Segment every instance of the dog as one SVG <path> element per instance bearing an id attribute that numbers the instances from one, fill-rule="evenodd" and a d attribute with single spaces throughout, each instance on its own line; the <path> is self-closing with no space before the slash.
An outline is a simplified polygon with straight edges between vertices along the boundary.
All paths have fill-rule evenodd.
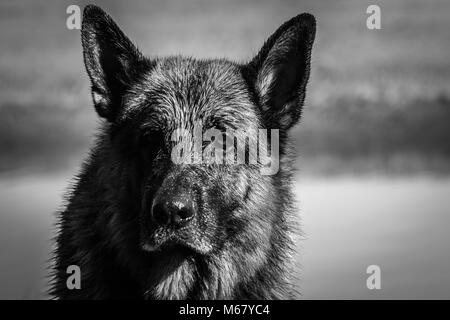
<path id="1" fill-rule="evenodd" d="M 289 131 L 300 119 L 310 72 L 311 52 L 315 36 L 316 22 L 311 14 L 303 13 L 286 22 L 266 41 L 257 55 L 250 62 L 238 63 L 222 59 L 201 60 L 178 56 L 159 58 L 146 58 L 101 8 L 90 5 L 84 9 L 81 34 L 85 66 L 90 80 L 94 108 L 103 121 L 94 146 L 84 163 L 68 196 L 66 208 L 60 213 L 50 293 L 57 299 L 293 299 L 297 293 L 292 278 L 291 262 L 294 248 L 293 237 L 297 231 L 294 200 L 292 195 L 293 151 L 289 141 Z M 271 142 L 267 145 L 278 164 L 270 174 L 262 172 L 263 164 L 258 162 L 233 164 L 215 162 L 193 161 L 187 148 L 176 162 L 173 155 L 180 139 L 191 140 L 189 132 L 203 133 L 213 129 L 222 134 L 228 130 L 249 143 L 261 132 L 270 132 Z M 67 267 L 75 264 L 80 268 L 81 289 L 70 289 L 67 285 Z M 198 145 L 200 152 L 209 146 L 203 135 Z M 225 145 L 228 150 L 238 148 L 235 140 Z M 249 159 L 250 146 L 244 145 L 244 159 Z M 265 149 L 260 144 L 257 153 Z"/>

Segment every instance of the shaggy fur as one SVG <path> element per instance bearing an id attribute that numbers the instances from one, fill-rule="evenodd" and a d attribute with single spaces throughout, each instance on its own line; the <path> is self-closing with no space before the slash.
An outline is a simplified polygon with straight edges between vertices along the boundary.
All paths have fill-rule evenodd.
<path id="1" fill-rule="evenodd" d="M 83 166 L 69 195 L 66 209 L 61 213 L 51 294 L 56 298 L 65 299 L 279 299 L 295 297 L 295 291 L 290 281 L 289 264 L 293 250 L 292 235 L 294 231 L 293 200 L 291 192 L 292 159 L 287 136 L 288 130 L 299 120 L 310 70 L 310 56 L 315 34 L 314 16 L 302 14 L 283 24 L 266 42 L 260 52 L 251 62 L 243 64 L 222 60 L 201 60 L 179 57 L 145 59 L 105 12 L 94 6 L 87 6 L 84 12 L 82 32 L 85 65 L 90 78 L 95 109 L 104 120 L 95 144 Z M 261 164 L 217 165 L 192 164 L 188 165 L 174 164 L 171 160 L 171 133 L 179 127 L 191 131 L 199 120 L 206 129 L 230 130 L 253 139 L 258 129 L 280 129 L 279 171 L 274 175 L 260 174 Z M 158 225 L 152 219 L 152 205 L 157 198 L 182 193 L 189 194 L 197 209 L 196 215 L 189 224 L 179 229 Z M 68 265 L 78 265 L 81 269 L 81 290 L 69 290 L 66 286 Z"/>

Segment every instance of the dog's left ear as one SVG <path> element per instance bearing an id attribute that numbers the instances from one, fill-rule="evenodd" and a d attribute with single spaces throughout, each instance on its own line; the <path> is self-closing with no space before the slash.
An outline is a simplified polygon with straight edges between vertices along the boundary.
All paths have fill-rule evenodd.
<path id="1" fill-rule="evenodd" d="M 286 130 L 298 122 L 304 102 L 306 86 L 309 78 L 311 52 L 315 36 L 316 23 L 313 14 L 303 13 L 286 22 L 268 39 L 256 57 L 247 65 L 250 75 L 266 124 L 270 128 L 277 128 Z"/>
<path id="2" fill-rule="evenodd" d="M 92 94 L 96 111 L 102 117 L 112 122 L 114 121 L 121 107 L 123 95 L 131 81 L 139 71 L 145 61 L 141 54 L 134 45 L 115 23 L 110 16 L 97 6 L 89 5 L 84 9 L 82 28 L 81 32 L 84 58 L 85 65 L 91 82 Z"/>

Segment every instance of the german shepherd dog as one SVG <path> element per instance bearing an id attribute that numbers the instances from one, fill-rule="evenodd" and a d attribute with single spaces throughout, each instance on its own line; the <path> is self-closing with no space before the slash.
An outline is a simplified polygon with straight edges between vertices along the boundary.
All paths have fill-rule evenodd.
<path id="1" fill-rule="evenodd" d="M 101 8 L 89 5 L 84 10 L 81 34 L 85 66 L 90 79 L 95 110 L 103 120 L 100 133 L 68 196 L 65 210 L 60 213 L 51 289 L 52 296 L 61 299 L 287 299 L 296 297 L 291 261 L 294 247 L 292 237 L 297 232 L 292 188 L 293 158 L 288 138 L 289 129 L 300 120 L 310 69 L 310 57 L 315 35 L 315 18 L 305 12 L 284 23 L 265 43 L 258 54 L 250 62 L 238 63 L 222 59 L 201 60 L 177 56 L 161 58 L 146 58 Z M 260 162 L 236 164 L 173 162 L 174 132 L 180 128 L 193 133 L 198 122 L 202 124 L 200 131 L 215 129 L 222 133 L 230 129 L 238 137 L 250 132 L 271 131 L 270 147 L 278 166 L 272 174 L 262 174 Z M 67 268 L 73 265 L 80 267 L 81 287 L 73 289 L 67 287 Z M 237 144 L 234 139 L 226 148 L 235 150 Z M 272 149 L 273 141 L 277 142 L 277 150 Z M 248 135 L 246 141 L 250 142 L 255 137 Z M 199 148 L 207 148 L 208 144 L 202 143 Z M 245 159 L 249 157 L 246 144 Z"/>

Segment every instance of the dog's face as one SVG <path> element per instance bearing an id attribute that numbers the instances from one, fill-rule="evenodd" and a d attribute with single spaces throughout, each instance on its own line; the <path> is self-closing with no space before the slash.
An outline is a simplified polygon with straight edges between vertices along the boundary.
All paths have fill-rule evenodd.
<path id="1" fill-rule="evenodd" d="M 199 60 L 177 57 L 158 59 L 145 59 L 108 16 L 95 6 L 85 11 L 82 33 L 85 62 L 91 81 L 94 104 L 99 115 L 107 120 L 109 139 L 122 166 L 131 167 L 129 180 L 133 182 L 139 209 L 140 243 L 143 251 L 170 252 L 177 246 L 194 254 L 209 255 L 225 250 L 231 239 L 239 237 L 246 246 L 261 247 L 261 239 L 269 238 L 272 216 L 256 217 L 264 212 L 262 202 L 275 196 L 272 189 L 265 186 L 278 175 L 278 167 L 271 175 L 260 173 L 265 164 L 258 161 L 250 163 L 248 146 L 242 163 L 231 163 L 224 160 L 231 153 L 235 156 L 239 141 L 256 142 L 259 154 L 274 146 L 280 150 L 272 150 L 272 161 L 283 161 L 285 138 L 288 130 L 299 120 L 309 73 L 309 62 L 315 30 L 314 18 L 309 15 L 301 15 L 286 23 L 269 39 L 256 57 L 249 64 L 238 64 L 223 60 Z M 269 134 L 267 146 L 258 144 L 261 129 L 279 129 Z M 206 160 L 210 155 L 223 155 L 222 162 Z M 271 140 L 276 135 L 279 141 Z M 257 206 L 259 211 L 251 210 Z M 241 230 L 246 230 L 244 237 Z"/>
<path id="2" fill-rule="evenodd" d="M 235 146 L 225 145 L 228 133 L 244 133 L 262 127 L 257 107 L 252 101 L 250 92 L 238 66 L 226 61 L 199 61 L 175 57 L 156 60 L 130 86 L 123 98 L 123 103 L 114 127 L 114 139 L 120 147 L 122 163 L 126 161 L 137 166 L 141 206 L 140 210 L 141 240 L 142 247 L 147 251 L 163 250 L 169 246 L 178 245 L 186 246 L 198 253 L 205 254 L 220 248 L 231 230 L 227 228 L 241 204 L 245 203 L 254 174 L 258 169 L 258 164 L 245 164 L 207 163 L 205 156 L 194 164 L 193 151 L 197 142 L 202 157 L 214 143 L 205 135 L 212 130 L 224 142 L 221 151 L 227 152 Z M 182 150 L 185 154 L 177 159 L 176 148 L 181 139 L 190 144 Z M 193 141 L 195 131 L 200 141 Z M 177 140 L 176 132 L 184 132 Z"/>
<path id="3" fill-rule="evenodd" d="M 224 61 L 201 61 L 179 58 L 169 58 L 156 61 L 144 77 L 133 85 L 125 101 L 127 121 L 134 121 L 144 142 L 138 147 L 141 155 L 141 185 L 142 195 L 141 218 L 141 235 L 142 245 L 145 250 L 161 250 L 174 244 L 186 246 L 198 253 L 205 254 L 215 250 L 219 250 L 231 230 L 227 230 L 227 226 L 234 224 L 233 217 L 243 203 L 252 183 L 252 172 L 256 170 L 258 165 L 215 163 L 207 163 L 206 155 L 214 143 L 206 135 L 210 131 L 225 143 L 216 146 L 220 152 L 230 151 L 235 146 L 225 145 L 228 132 L 244 133 L 250 129 L 255 130 L 261 126 L 256 106 L 252 103 L 250 93 L 237 65 Z M 196 144 L 200 155 L 197 162 L 192 158 Z M 177 145 L 183 143 L 184 148 L 176 153 Z"/>

